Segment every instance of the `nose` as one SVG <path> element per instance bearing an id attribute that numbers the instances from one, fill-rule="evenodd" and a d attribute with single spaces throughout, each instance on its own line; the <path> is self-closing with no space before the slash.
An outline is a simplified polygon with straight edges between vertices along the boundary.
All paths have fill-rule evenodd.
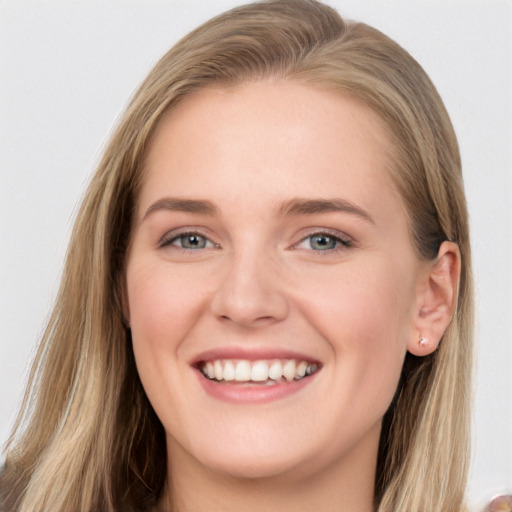
<path id="1" fill-rule="evenodd" d="M 285 293 L 279 271 L 276 267 L 276 263 L 260 254 L 253 253 L 231 258 L 227 272 L 223 275 L 219 286 L 211 302 L 211 310 L 216 317 L 225 321 L 230 321 L 239 326 L 246 327 L 257 327 L 281 321 L 288 315 L 289 303 Z"/>

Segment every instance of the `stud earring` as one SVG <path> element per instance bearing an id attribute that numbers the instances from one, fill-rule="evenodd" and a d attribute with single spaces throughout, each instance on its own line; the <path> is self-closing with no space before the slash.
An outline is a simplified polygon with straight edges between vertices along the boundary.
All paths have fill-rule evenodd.
<path id="1" fill-rule="evenodd" d="M 425 336 L 420 336 L 418 342 L 421 347 L 423 347 L 427 345 L 429 341 L 428 338 L 424 337 Z"/>

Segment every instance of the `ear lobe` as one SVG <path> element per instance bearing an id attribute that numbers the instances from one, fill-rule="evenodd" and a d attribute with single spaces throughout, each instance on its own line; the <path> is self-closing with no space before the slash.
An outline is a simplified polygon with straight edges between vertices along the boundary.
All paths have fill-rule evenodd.
<path id="1" fill-rule="evenodd" d="M 416 315 L 415 324 L 418 334 L 417 338 L 408 341 L 407 349 L 413 354 L 419 356 L 427 355 L 435 351 L 453 316 L 457 302 L 461 265 L 459 248 L 454 242 L 442 242 L 436 260 L 428 266 L 421 280 L 418 295 L 418 309 Z"/>

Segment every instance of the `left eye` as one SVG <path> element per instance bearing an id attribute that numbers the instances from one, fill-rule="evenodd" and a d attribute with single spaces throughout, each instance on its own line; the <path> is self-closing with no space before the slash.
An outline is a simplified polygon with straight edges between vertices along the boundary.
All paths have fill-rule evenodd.
<path id="1" fill-rule="evenodd" d="M 179 235 L 162 241 L 161 246 L 168 246 L 170 245 L 179 247 L 185 249 L 193 250 L 202 249 L 210 247 L 215 247 L 215 245 L 212 241 L 205 237 L 199 234 L 195 233 L 183 233 Z"/>
<path id="2" fill-rule="evenodd" d="M 302 240 L 296 247 L 303 249 L 311 249 L 317 251 L 324 251 L 333 250 L 339 248 L 340 246 L 345 247 L 350 247 L 350 242 L 339 237 L 332 235 L 328 233 L 316 233 L 309 236 Z"/>

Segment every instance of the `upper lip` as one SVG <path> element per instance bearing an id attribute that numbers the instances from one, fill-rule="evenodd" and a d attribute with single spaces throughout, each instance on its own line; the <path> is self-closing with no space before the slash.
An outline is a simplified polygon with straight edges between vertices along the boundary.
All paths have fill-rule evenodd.
<path id="1" fill-rule="evenodd" d="M 192 367 L 203 362 L 217 360 L 246 360 L 251 361 L 281 359 L 293 359 L 310 362 L 310 363 L 321 364 L 316 358 L 298 351 L 285 349 L 276 347 L 247 347 L 239 346 L 235 347 L 213 348 L 200 353 L 192 359 L 191 363 Z"/>

